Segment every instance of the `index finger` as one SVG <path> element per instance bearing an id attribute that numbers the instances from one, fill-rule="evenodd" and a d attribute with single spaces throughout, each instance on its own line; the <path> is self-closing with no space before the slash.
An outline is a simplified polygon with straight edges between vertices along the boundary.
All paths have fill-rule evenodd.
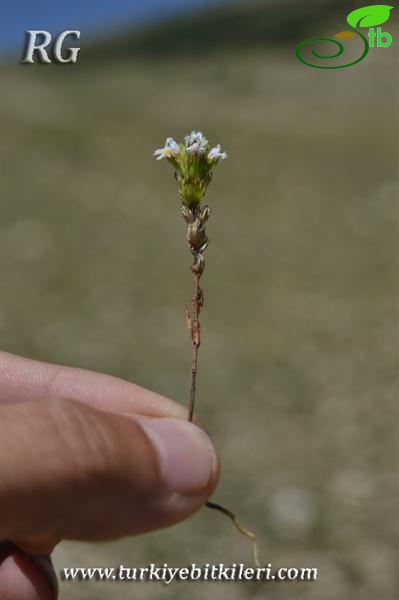
<path id="1" fill-rule="evenodd" d="M 179 404 L 156 393 L 141 387 L 133 383 L 108 375 L 82 369 L 46 363 L 29 359 L 4 352 L 0 352 L 0 403 L 47 400 L 53 398 L 62 398 L 80 401 L 101 410 L 118 413 L 131 412 L 144 416 L 153 417 L 166 417 L 187 418 L 187 409 Z"/>

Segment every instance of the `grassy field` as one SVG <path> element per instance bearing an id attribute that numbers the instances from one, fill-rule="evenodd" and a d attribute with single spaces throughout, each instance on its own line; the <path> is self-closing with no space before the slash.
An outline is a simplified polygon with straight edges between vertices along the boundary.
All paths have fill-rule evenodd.
<path id="1" fill-rule="evenodd" d="M 395 431 L 394 394 L 397 390 L 394 297 L 395 264 L 394 173 L 394 116 L 393 49 L 376 49 L 356 67 L 329 72 L 303 66 L 295 59 L 294 48 L 302 40 L 324 32 L 308 22 L 294 42 L 219 47 L 202 54 L 166 53 L 116 53 L 105 61 L 84 61 L 74 66 L 27 67 L 11 63 L 1 66 L 2 93 L 0 97 L 1 171 L 0 270 L 1 274 L 0 329 L 3 349 L 44 360 L 104 371 L 136 382 L 186 404 L 191 348 L 182 313 L 191 293 L 189 263 L 175 185 L 169 165 L 154 162 L 152 153 L 170 135 L 180 138 L 192 129 L 200 129 L 227 151 L 230 158 L 217 169 L 207 200 L 214 210 L 207 230 L 211 239 L 204 278 L 203 345 L 200 358 L 198 412 L 204 418 L 222 457 L 222 478 L 214 499 L 236 510 L 243 522 L 259 534 L 264 559 L 276 566 L 317 566 L 320 581 L 309 584 L 181 584 L 168 587 L 103 584 L 61 584 L 61 599 L 171 598 L 216 599 L 320 600 L 394 598 L 395 518 Z M 250 562 L 250 548 L 223 517 L 204 510 L 186 523 L 143 537 L 96 545 L 65 543 L 55 553 L 55 566 L 142 566 L 152 562 L 183 566 L 190 562 Z M 334 16 L 323 25 L 327 34 L 341 17 Z"/>

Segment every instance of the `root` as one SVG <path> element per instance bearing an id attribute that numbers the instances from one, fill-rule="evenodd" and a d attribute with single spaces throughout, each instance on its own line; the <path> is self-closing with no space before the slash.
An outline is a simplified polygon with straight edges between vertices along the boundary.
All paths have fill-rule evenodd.
<path id="1" fill-rule="evenodd" d="M 260 568 L 259 550 L 255 533 L 252 532 L 243 527 L 239 522 L 236 516 L 228 509 L 220 505 L 210 501 L 207 501 L 205 506 L 216 511 L 220 512 L 228 517 L 232 521 L 236 528 L 240 533 L 246 537 L 251 540 L 252 544 L 253 552 L 253 559 L 256 567 Z"/>

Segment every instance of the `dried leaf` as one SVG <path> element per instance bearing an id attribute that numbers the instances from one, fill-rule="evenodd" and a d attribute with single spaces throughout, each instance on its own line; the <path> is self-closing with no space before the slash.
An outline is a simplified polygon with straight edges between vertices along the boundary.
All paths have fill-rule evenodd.
<path id="1" fill-rule="evenodd" d="M 185 316 L 185 319 L 188 330 L 191 331 L 192 327 L 192 322 L 190 314 L 188 309 L 186 307 L 184 312 Z"/>

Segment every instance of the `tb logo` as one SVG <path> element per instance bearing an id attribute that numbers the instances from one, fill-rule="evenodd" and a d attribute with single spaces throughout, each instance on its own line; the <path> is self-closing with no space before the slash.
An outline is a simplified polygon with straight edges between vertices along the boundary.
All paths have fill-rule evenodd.
<path id="1" fill-rule="evenodd" d="M 24 55 L 21 62 L 26 63 L 34 63 L 37 56 L 40 63 L 51 63 L 52 61 L 48 54 L 47 50 L 52 40 L 52 36 L 50 32 L 43 30 L 33 30 L 26 33 L 27 37 Z M 63 45 L 67 37 L 80 39 L 81 32 L 74 30 L 66 30 L 56 37 L 52 46 L 52 57 L 55 62 L 60 63 L 76 63 L 80 48 L 76 47 L 72 47 L 68 48 L 66 53 L 62 54 Z"/>
<path id="2" fill-rule="evenodd" d="M 390 12 L 394 7 L 387 5 L 370 5 L 352 11 L 347 17 L 347 21 L 350 27 L 350 30 L 340 32 L 335 35 L 334 39 L 321 37 L 317 38 L 313 38 L 300 43 L 296 49 L 296 55 L 299 61 L 308 66 L 320 69 L 338 69 L 348 67 L 356 64 L 363 60 L 367 55 L 370 48 L 388 48 L 392 43 L 392 36 L 388 33 L 382 31 L 381 27 L 377 27 L 377 32 L 373 27 L 383 24 L 389 20 L 390 16 Z M 355 59 L 345 64 L 329 64 L 330 59 L 336 58 L 342 55 L 345 49 L 340 40 L 349 40 L 353 38 L 361 39 L 364 47 L 360 58 Z M 313 48 L 309 59 L 302 55 L 302 48 L 308 44 L 313 44 L 317 42 L 328 42 L 334 45 L 336 50 L 335 54 L 320 54 Z M 358 29 L 359 28 L 369 28 L 368 38 Z M 321 60 L 317 63 L 313 63 L 313 56 Z M 329 63 L 324 65 L 322 61 Z"/>

